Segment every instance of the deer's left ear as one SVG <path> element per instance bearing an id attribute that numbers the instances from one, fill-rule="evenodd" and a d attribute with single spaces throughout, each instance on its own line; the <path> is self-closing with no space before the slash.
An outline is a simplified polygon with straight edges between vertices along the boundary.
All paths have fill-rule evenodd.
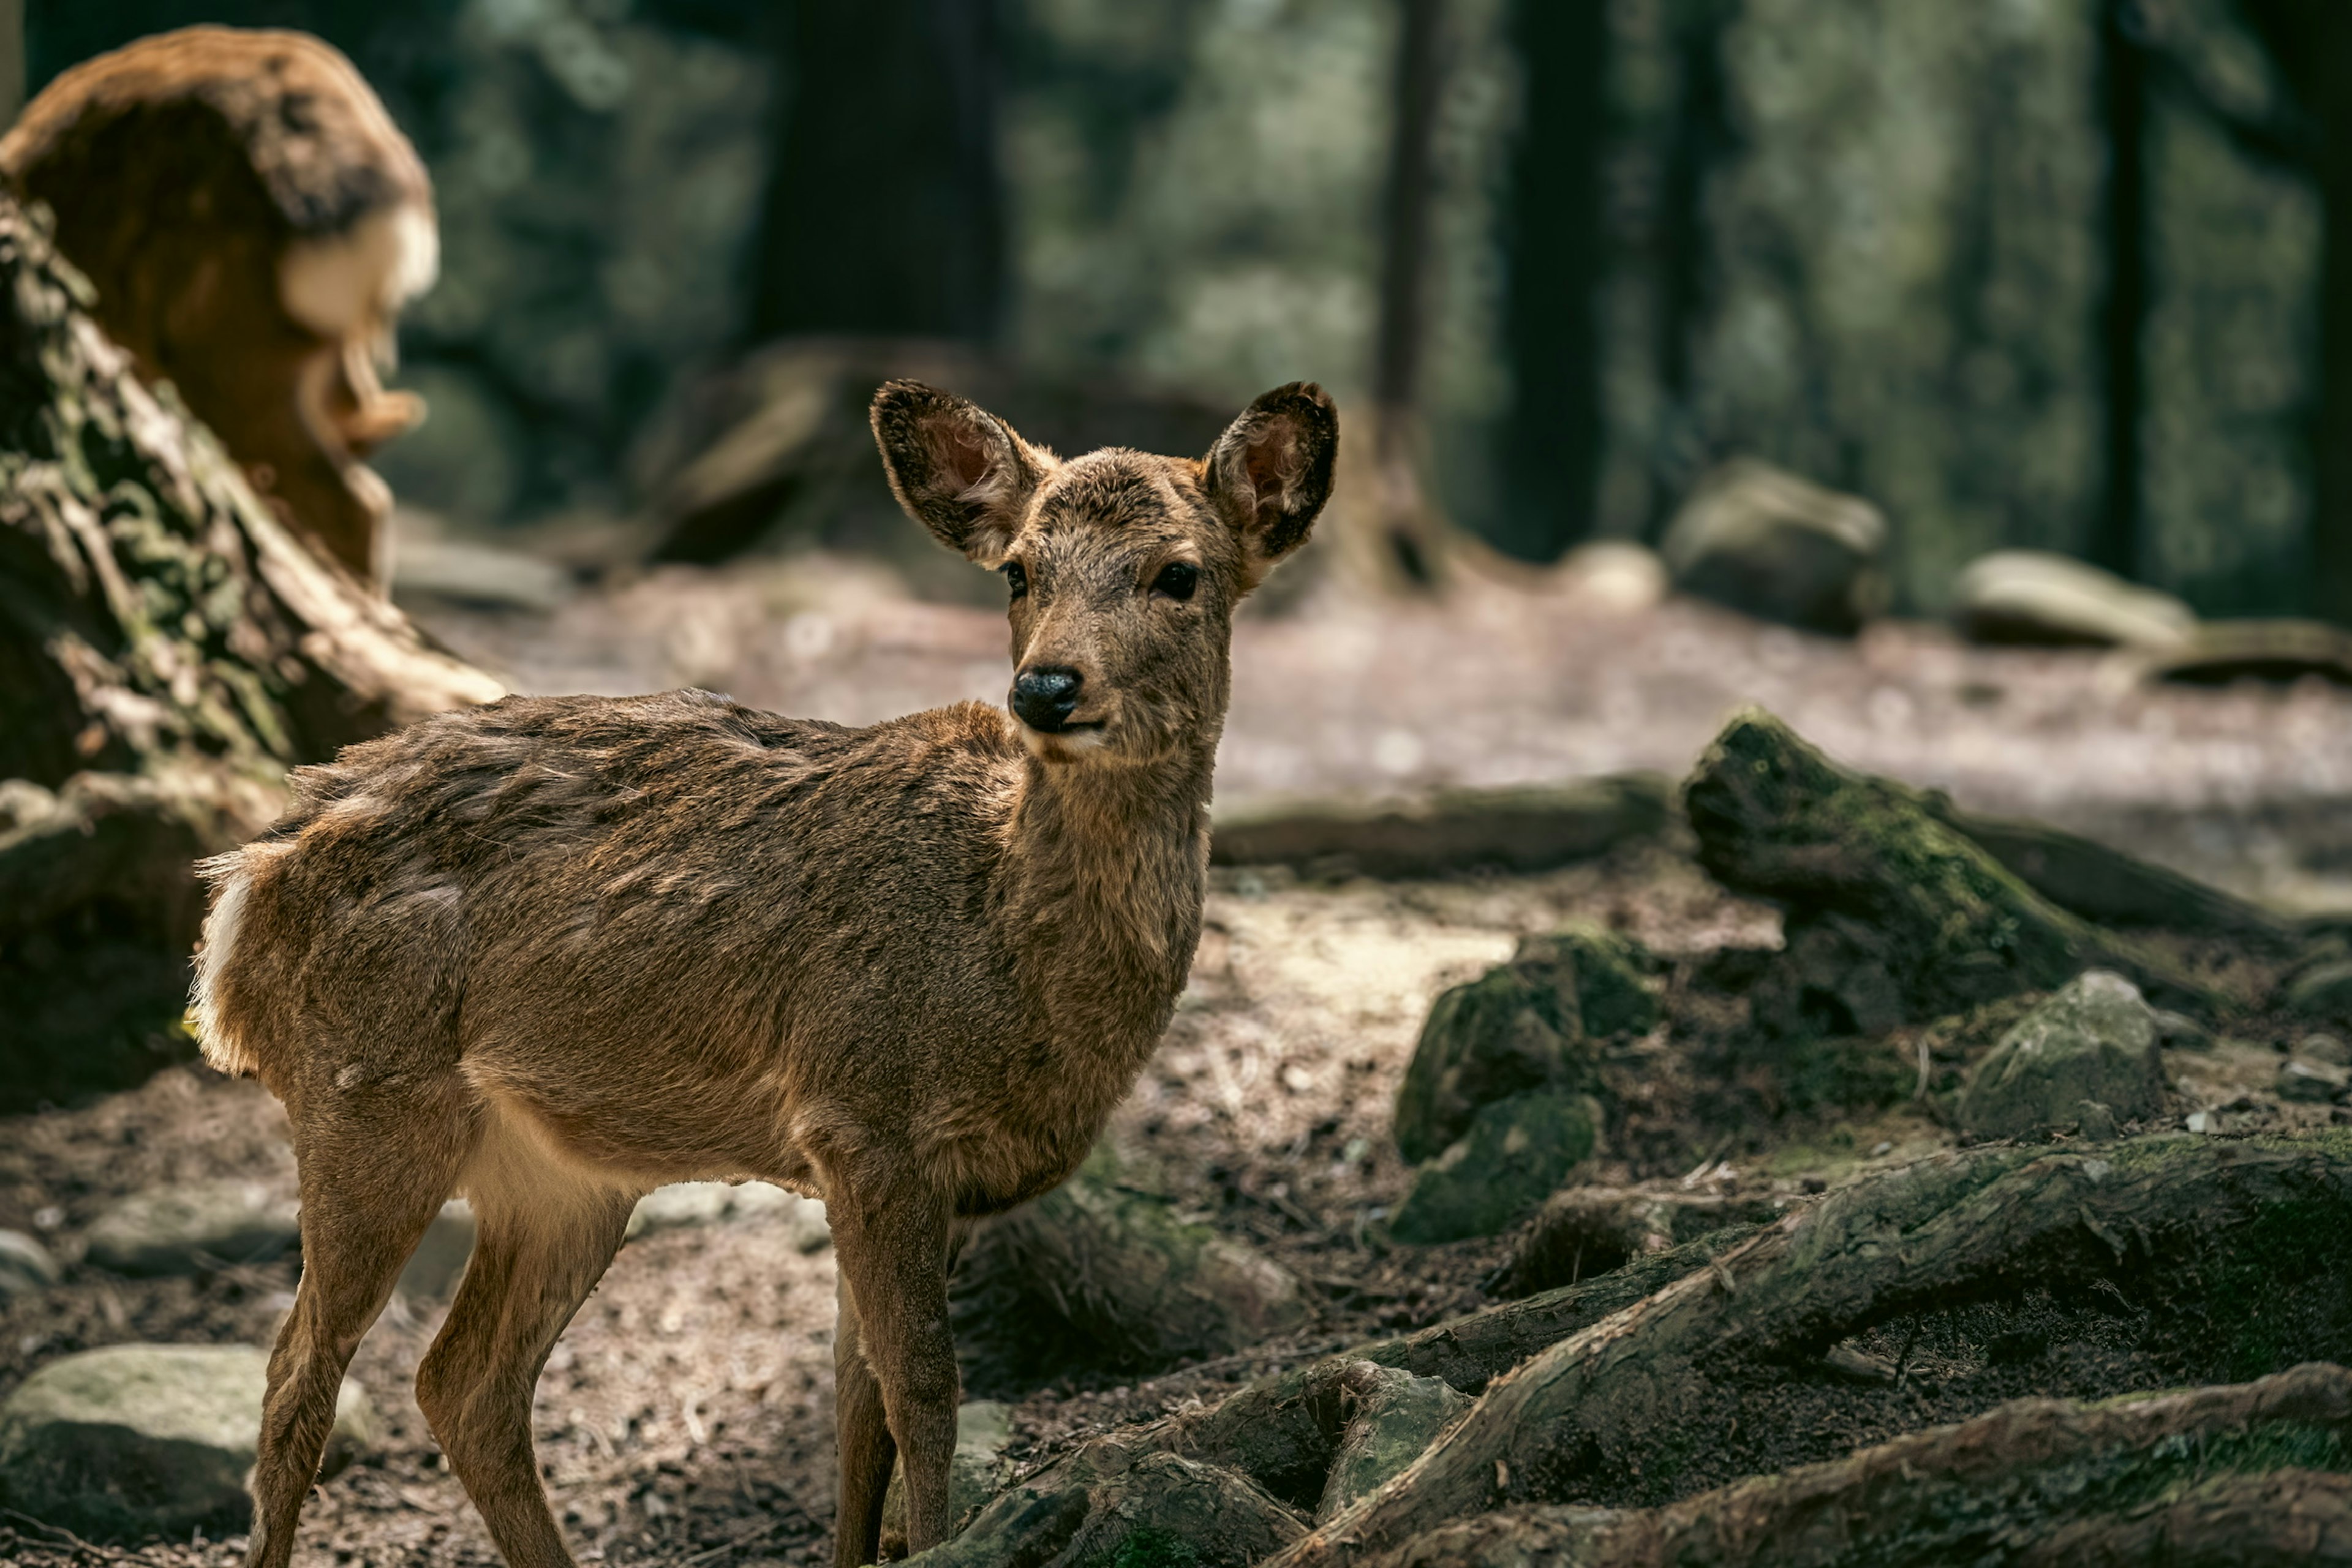
<path id="1" fill-rule="evenodd" d="M 1275 564 L 1303 545 L 1331 491 L 1339 436 L 1336 409 L 1330 398 L 1314 383 L 1295 383 L 1261 395 L 1219 437 L 1204 462 L 1203 486 L 1213 507 L 1240 534 L 1244 558 L 1244 590 L 1255 586 Z"/>

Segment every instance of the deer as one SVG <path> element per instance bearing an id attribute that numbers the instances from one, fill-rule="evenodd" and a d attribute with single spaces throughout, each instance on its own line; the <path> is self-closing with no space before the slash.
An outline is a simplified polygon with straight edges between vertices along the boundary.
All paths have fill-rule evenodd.
<path id="1" fill-rule="evenodd" d="M 347 1363 L 428 1224 L 454 1192 L 476 1211 L 478 1247 L 415 1385 L 427 1424 L 511 1568 L 569 1568 L 535 1463 L 530 1405 L 546 1356 L 614 1255 L 636 1198 L 673 1180 L 764 1178 L 826 1204 L 836 1265 L 837 1564 L 873 1562 L 893 1466 L 902 1476 L 910 1550 L 946 1540 L 960 1377 L 948 1318 L 948 1278 L 968 1226 L 1055 1187 L 1080 1163 L 1165 1031 L 1202 931 L 1214 759 L 1229 698 L 1234 608 L 1307 537 L 1332 486 L 1338 416 L 1318 385 L 1294 383 L 1257 397 L 1197 460 L 1108 447 L 1065 461 L 974 404 L 915 381 L 879 388 L 869 418 L 894 496 L 938 541 L 1006 579 L 1013 678 L 1006 708 L 970 701 L 861 728 L 773 716 L 698 689 L 635 697 L 517 697 L 431 718 L 290 775 L 295 805 L 263 837 L 203 866 L 213 890 L 196 960 L 191 1015 L 212 1066 L 258 1079 L 286 1107 L 300 1184 L 300 1283 L 270 1358 L 254 1479 L 253 1568 L 287 1565 Z"/>

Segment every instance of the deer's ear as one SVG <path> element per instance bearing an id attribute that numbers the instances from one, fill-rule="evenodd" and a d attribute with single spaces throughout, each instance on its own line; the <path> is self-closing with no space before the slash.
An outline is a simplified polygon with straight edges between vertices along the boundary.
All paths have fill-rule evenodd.
<path id="1" fill-rule="evenodd" d="M 1245 586 L 1253 587 L 1280 561 L 1304 543 L 1331 491 L 1339 435 L 1336 409 L 1330 398 L 1314 383 L 1296 383 L 1262 394 L 1220 437 L 1204 462 L 1203 484 L 1212 505 L 1240 534 L 1244 549 Z"/>
<path id="2" fill-rule="evenodd" d="M 993 565 L 1002 558 L 1020 523 L 1029 498 L 1053 458 L 1023 442 L 1009 426 L 969 401 L 913 381 L 892 381 L 877 391 L 869 418 L 892 490 L 905 510 L 947 545 L 984 564 Z"/>

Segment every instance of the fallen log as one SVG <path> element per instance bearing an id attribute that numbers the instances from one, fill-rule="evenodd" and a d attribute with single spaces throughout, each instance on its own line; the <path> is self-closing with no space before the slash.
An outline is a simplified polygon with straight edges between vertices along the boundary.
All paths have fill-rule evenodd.
<path id="1" fill-rule="evenodd" d="M 1408 799 L 1272 798 L 1216 811 L 1211 858 L 1217 865 L 1289 865 L 1308 870 L 1381 878 L 1428 877 L 1482 866 L 1522 872 L 1545 869 L 1600 855 L 1622 844 L 1661 836 L 1670 820 L 1670 786 L 1658 775 L 1631 773 L 1560 784 L 1485 790 L 1447 790 Z"/>
<path id="2" fill-rule="evenodd" d="M 1759 1020 L 1785 1034 L 1876 1033 L 1901 1022 L 1927 1021 L 2023 991 L 2055 989 L 2090 966 L 2118 969 L 2168 1005 L 2211 1012 L 2219 998 L 2163 955 L 2139 942 L 2102 930 L 2047 900 L 1943 816 L 1930 797 L 1899 784 L 1840 769 L 1770 714 L 1751 709 L 1734 718 L 1704 754 L 1684 794 L 1704 867 L 1727 888 L 1780 903 L 1787 911 L 1787 960 L 1759 994 Z"/>
<path id="3" fill-rule="evenodd" d="M 1444 1525 L 1391 1551 L 1333 1558 L 1373 1568 L 1520 1568 L 1539 1563 L 1591 1568 L 1917 1568 L 1947 1563 L 2221 1565 L 2343 1563 L 2352 1546 L 2352 1371 L 2310 1363 L 2245 1384 L 2207 1387 L 2132 1401 L 2019 1400 L 1966 1422 L 1911 1434 L 1840 1459 L 1747 1479 L 1656 1510 L 1622 1510 L 1550 1505 L 1494 1512 Z"/>
<path id="4" fill-rule="evenodd" d="M 2009 1320 L 1994 1308 L 2034 1300 L 2062 1332 L 2102 1342 L 2075 1375 L 2088 1392 L 2261 1374 L 2308 1359 L 2352 1357 L 2352 1306 L 2339 1285 L 2352 1263 L 2352 1134 L 2224 1142 L 2179 1135 L 2046 1154 L 2003 1146 L 1938 1156 L 1845 1189 L 1756 1234 L 1631 1308 L 1564 1338 L 1487 1388 L 1476 1407 L 1406 1472 L 1276 1559 L 1285 1565 L 1349 1562 L 1397 1548 L 1460 1517 L 1534 1501 L 1651 1507 L 1780 1463 L 1826 1431 L 1894 1434 L 1927 1417 L 1969 1415 L 1992 1404 L 2009 1366 L 2045 1354 L 1966 1342 Z M 1855 1334 L 1907 1319 L 1908 1331 L 1965 1352 L 1935 1385 L 1906 1382 L 1906 1356 L 1888 1368 L 1854 1351 L 1826 1357 Z"/>

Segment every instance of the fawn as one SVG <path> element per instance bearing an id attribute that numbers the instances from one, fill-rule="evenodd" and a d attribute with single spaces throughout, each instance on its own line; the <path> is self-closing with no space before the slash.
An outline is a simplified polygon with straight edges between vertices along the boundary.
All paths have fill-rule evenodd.
<path id="1" fill-rule="evenodd" d="M 533 1460 L 530 1398 L 546 1355 L 616 1250 L 635 1199 L 659 1183 L 763 1177 L 824 1200 L 836 1242 L 839 1564 L 873 1561 L 886 1483 L 903 1456 L 910 1549 L 944 1540 L 960 1380 L 947 1319 L 947 1282 L 964 1223 L 1051 1189 L 1077 1165 L 1155 1047 L 1185 981 L 1201 927 L 1213 763 L 1228 700 L 1234 605 L 1305 539 L 1332 485 L 1337 415 L 1318 386 L 1295 384 L 1261 395 L 1197 462 L 1109 448 L 1064 462 L 972 404 L 913 382 L 878 391 L 871 421 L 893 490 L 914 520 L 1009 582 L 1013 711 L 969 702 L 860 729 L 777 717 L 697 690 L 634 698 L 513 699 L 428 720 L 292 775 L 298 805 L 267 837 L 205 867 L 215 888 L 197 964 L 194 1013 L 210 1062 L 259 1078 L 286 1105 L 299 1167 L 303 1265 L 297 1301 L 272 1353 L 255 1480 L 254 1564 L 285 1565 L 347 1362 L 439 1205 L 462 1190 L 480 1224 L 476 1255 L 416 1381 L 419 1406 L 513 1568 L 571 1564 Z"/>

